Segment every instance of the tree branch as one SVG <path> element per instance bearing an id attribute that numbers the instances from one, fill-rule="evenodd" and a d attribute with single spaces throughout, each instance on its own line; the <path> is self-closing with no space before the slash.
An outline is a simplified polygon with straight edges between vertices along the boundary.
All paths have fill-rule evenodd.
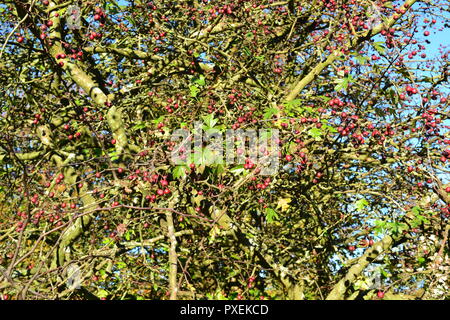
<path id="1" fill-rule="evenodd" d="M 284 99 L 287 101 L 291 101 L 295 99 L 298 94 L 310 83 L 314 80 L 316 76 L 320 74 L 323 70 L 334 62 L 338 58 L 343 54 L 340 50 L 335 50 L 330 54 L 326 60 L 320 63 L 315 67 L 303 78 L 293 85 Z M 354 39 L 349 41 L 341 47 L 352 49 L 356 47 L 361 43 L 366 40 L 381 32 L 383 29 L 387 29 L 393 26 L 397 20 L 401 17 L 401 14 L 395 14 L 387 20 L 386 24 L 382 23 L 369 30 L 362 35 L 357 37 Z M 407 0 L 401 8 L 406 10 L 414 4 L 418 0 Z"/>

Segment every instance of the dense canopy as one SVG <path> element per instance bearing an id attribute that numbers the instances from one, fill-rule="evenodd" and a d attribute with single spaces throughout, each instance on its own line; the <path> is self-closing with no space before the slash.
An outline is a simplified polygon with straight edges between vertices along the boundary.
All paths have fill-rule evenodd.
<path id="1" fill-rule="evenodd" d="M 5 0 L 0 6 L 0 291 L 2 299 L 449 299 L 450 160 L 449 51 L 435 43 L 449 32 L 449 3 L 445 0 L 321 0 L 251 1 L 237 0 L 141 1 Z M 246 158 L 245 163 L 210 163 L 207 145 L 201 145 L 199 159 L 187 154 L 186 164 L 171 161 L 177 145 L 171 134 L 179 129 L 191 130 L 196 122 L 221 134 L 231 130 L 265 129 L 268 135 L 278 132 L 279 166 L 274 174 L 262 176 L 260 165 Z"/>

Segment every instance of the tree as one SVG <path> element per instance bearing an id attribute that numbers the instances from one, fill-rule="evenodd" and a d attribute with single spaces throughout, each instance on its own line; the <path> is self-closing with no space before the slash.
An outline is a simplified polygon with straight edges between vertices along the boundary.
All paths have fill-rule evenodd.
<path id="1" fill-rule="evenodd" d="M 12 1 L 0 6 L 3 32 L 1 53 L 0 184 L 0 287 L 6 299 L 417 299 L 448 299 L 447 285 L 450 262 L 448 248 L 450 197 L 449 170 L 450 152 L 448 86 L 448 52 L 442 50 L 440 60 L 427 57 L 428 35 L 448 29 L 448 4 L 439 0 L 374 1 L 364 0 L 264 1 L 88 1 L 79 6 L 76 1 Z M 245 162 L 232 165 L 207 162 L 211 157 L 205 144 L 184 154 L 171 134 L 178 129 L 192 130 L 195 121 L 219 134 L 231 130 L 265 129 L 269 137 L 277 132 L 280 164 L 275 175 L 261 176 L 261 165 L 243 154 Z M 187 161 L 178 165 L 172 161 L 174 153 Z M 234 147 L 246 149 L 235 140 Z"/>

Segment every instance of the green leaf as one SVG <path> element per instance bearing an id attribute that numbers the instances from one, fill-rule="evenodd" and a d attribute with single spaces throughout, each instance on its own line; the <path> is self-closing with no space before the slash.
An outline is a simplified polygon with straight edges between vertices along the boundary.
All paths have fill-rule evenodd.
<path id="1" fill-rule="evenodd" d="M 212 113 L 205 116 L 202 116 L 202 118 L 204 122 L 207 126 L 208 128 L 212 128 L 217 124 L 218 120 L 219 119 L 214 119 L 214 113 Z"/>
<path id="2" fill-rule="evenodd" d="M 337 133 L 338 131 L 337 129 L 329 125 L 323 125 L 322 128 L 327 130 L 332 133 Z"/>
<path id="3" fill-rule="evenodd" d="M 368 201 L 365 199 L 363 198 L 355 202 L 355 206 L 357 210 L 358 211 L 360 212 L 364 210 L 365 207 L 369 205 Z"/>
<path id="4" fill-rule="evenodd" d="M 429 224 L 430 222 L 426 217 L 422 215 L 424 213 L 424 209 L 421 208 L 417 206 L 416 206 L 412 208 L 412 212 L 415 217 L 411 222 L 411 226 L 414 228 L 419 226 L 423 223 L 424 224 Z"/>
<path id="5" fill-rule="evenodd" d="M 383 54 L 384 53 L 386 49 L 383 45 L 383 42 L 381 41 L 379 42 L 375 42 L 372 44 L 376 51 L 380 53 L 381 54 Z"/>
<path id="6" fill-rule="evenodd" d="M 423 209 L 417 206 L 416 206 L 412 208 L 412 212 L 416 215 L 418 215 L 423 212 Z"/>
<path id="7" fill-rule="evenodd" d="M 302 108 L 302 111 L 305 111 L 313 115 L 314 113 L 314 115 L 318 113 L 313 109 L 313 108 L 309 106 L 306 106 Z"/>
<path id="8" fill-rule="evenodd" d="M 348 77 L 344 77 L 335 81 L 337 84 L 334 89 L 336 90 L 334 91 L 346 90 L 348 86 L 349 83 L 352 83 L 356 80 L 350 75 L 346 76 Z"/>
<path id="9" fill-rule="evenodd" d="M 348 84 L 348 80 L 347 78 L 344 78 L 336 80 L 337 85 L 334 88 L 335 91 L 339 91 L 347 89 Z"/>
<path id="10" fill-rule="evenodd" d="M 174 167 L 172 171 L 172 176 L 176 179 L 180 178 L 180 176 L 183 180 L 186 176 L 186 174 L 187 166 L 181 165 Z"/>
<path id="11" fill-rule="evenodd" d="M 266 213 L 265 211 L 266 217 L 268 222 L 271 223 L 275 220 L 279 218 L 279 217 L 275 210 L 271 208 L 266 208 Z"/>
<path id="12" fill-rule="evenodd" d="M 302 101 L 301 99 L 295 99 L 290 101 L 284 102 L 284 110 L 286 114 L 290 116 L 294 116 L 294 113 L 293 115 L 292 111 L 296 111 L 301 113 L 302 115 L 306 109 L 301 107 Z"/>
<path id="13" fill-rule="evenodd" d="M 136 23 L 135 19 L 130 16 L 132 15 L 126 15 L 126 19 L 134 26 L 136 25 Z"/>
<path id="14" fill-rule="evenodd" d="M 219 176 L 223 174 L 225 171 L 225 167 L 221 164 L 217 164 L 216 166 L 215 164 L 213 171 L 215 176 Z"/>
<path id="15" fill-rule="evenodd" d="M 273 108 L 268 108 L 264 110 L 266 110 L 263 116 L 264 120 L 271 119 L 273 115 L 274 115 L 279 111 L 277 110 L 279 109 L 271 107 Z"/>
<path id="16" fill-rule="evenodd" d="M 164 121 L 164 116 L 160 116 L 159 118 L 153 120 L 152 119 L 153 123 L 158 124 Z"/>
<path id="17" fill-rule="evenodd" d="M 389 222 L 391 223 L 387 223 L 388 229 L 393 232 L 391 233 L 398 234 L 408 229 L 408 225 L 404 224 L 406 223 L 393 222 Z"/>
<path id="18" fill-rule="evenodd" d="M 359 55 L 355 57 L 358 63 L 362 65 L 364 65 L 370 58 L 365 56 L 361 56 Z"/>
<path id="19" fill-rule="evenodd" d="M 218 153 L 211 149 L 212 148 L 205 147 L 202 151 L 202 158 L 201 163 L 207 166 L 209 166 L 213 164 L 217 164 L 216 163 L 221 160 L 218 157 Z"/>
<path id="20" fill-rule="evenodd" d="M 239 165 L 235 167 L 230 169 L 230 172 L 234 174 L 235 175 L 239 175 L 245 171 L 247 169 L 244 169 L 244 165 Z"/>
<path id="21" fill-rule="evenodd" d="M 115 151 L 113 151 L 108 154 L 110 158 L 111 161 L 115 161 L 119 159 L 118 155 L 117 157 L 117 152 Z"/>
<path id="22" fill-rule="evenodd" d="M 312 137 L 316 139 L 321 137 L 320 136 L 324 133 L 318 128 L 310 128 L 312 129 L 308 130 L 308 134 Z"/>
<path id="23" fill-rule="evenodd" d="M 293 99 L 295 100 L 288 101 L 284 103 L 286 107 L 287 106 L 292 107 L 297 107 L 301 105 L 302 101 L 301 99 Z"/>
<path id="24" fill-rule="evenodd" d="M 200 91 L 200 90 L 197 86 L 193 85 L 189 87 L 190 89 L 190 93 L 191 97 L 195 97 L 193 98 L 197 97 L 197 96 Z"/>
<path id="25" fill-rule="evenodd" d="M 388 91 L 389 97 L 391 101 L 391 102 L 393 105 L 397 105 L 399 101 L 399 97 L 397 93 L 392 89 L 389 89 Z"/>
<path id="26" fill-rule="evenodd" d="M 141 122 L 137 124 L 132 127 L 131 129 L 134 131 L 145 128 L 146 127 L 146 123 L 145 122 Z"/>
<path id="27" fill-rule="evenodd" d="M 97 294 L 97 297 L 101 298 L 105 298 L 109 295 L 108 291 L 104 290 L 105 289 L 100 289 L 99 291 L 98 289 L 96 296 Z"/>
<path id="28" fill-rule="evenodd" d="M 327 97 L 327 96 L 326 96 L 321 95 L 317 97 L 321 99 L 325 102 L 329 102 L 327 101 L 331 100 L 331 97 Z"/>
<path id="29" fill-rule="evenodd" d="M 376 227 L 374 229 L 376 235 L 383 233 L 383 230 L 384 232 L 386 226 L 386 222 L 385 221 L 377 220 L 375 221 L 375 225 Z"/>
<path id="30" fill-rule="evenodd" d="M 206 83 L 204 75 L 200 75 L 198 79 L 197 77 L 194 81 L 194 83 L 195 83 L 201 86 L 204 86 Z"/>
<path id="31" fill-rule="evenodd" d="M 260 139 L 266 139 L 266 140 L 272 137 L 273 132 L 272 129 L 267 129 L 261 132 L 260 133 Z"/>

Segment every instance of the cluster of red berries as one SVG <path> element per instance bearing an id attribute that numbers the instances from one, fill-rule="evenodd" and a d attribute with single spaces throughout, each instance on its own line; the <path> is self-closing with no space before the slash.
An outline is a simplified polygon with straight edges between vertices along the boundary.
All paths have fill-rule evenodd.
<path id="1" fill-rule="evenodd" d="M 38 124 L 41 119 L 42 119 L 42 115 L 40 114 L 35 114 L 33 122 L 33 124 Z"/>
<path id="2" fill-rule="evenodd" d="M 250 190 L 254 190 L 257 189 L 263 190 L 267 188 L 270 185 L 271 181 L 270 177 L 266 178 L 262 181 L 259 183 L 254 184 L 256 185 L 251 185 L 247 188 Z M 251 180 L 252 181 L 256 181 L 257 179 L 256 177 L 252 177 Z"/>
<path id="3" fill-rule="evenodd" d="M 445 163 L 448 160 L 450 160 L 450 149 L 448 149 L 444 150 L 441 154 L 442 155 L 440 159 L 441 161 L 441 162 Z M 448 193 L 449 192 L 450 192 L 450 187 L 446 189 Z"/>
<path id="4" fill-rule="evenodd" d="M 417 88 L 412 87 L 408 85 L 407 87 L 406 85 L 406 90 L 407 94 L 411 96 L 411 95 L 415 94 L 419 93 L 418 92 Z"/>
<path id="5" fill-rule="evenodd" d="M 68 140 L 73 140 L 75 138 L 77 139 L 81 137 L 81 132 L 78 131 L 73 134 L 70 134 L 67 136 Z M 66 131 L 70 130 L 71 128 L 69 124 L 65 124 L 63 127 Z"/>
<path id="6" fill-rule="evenodd" d="M 95 8 L 94 20 L 97 21 L 101 21 L 101 26 L 103 26 L 104 19 L 106 18 L 106 14 L 103 12 L 101 8 L 97 7 L 98 8 Z"/>
<path id="7" fill-rule="evenodd" d="M 143 178 L 141 178 L 145 181 L 153 183 L 159 183 L 160 187 L 156 190 L 156 194 L 146 196 L 146 200 L 151 202 L 155 202 L 158 196 L 160 196 L 167 195 L 171 193 L 171 191 L 168 187 L 169 183 L 166 177 L 161 177 L 161 178 L 156 174 L 151 175 L 150 176 L 148 172 L 143 172 L 142 174 Z M 137 179 L 141 172 L 138 168 L 134 173 L 128 176 L 128 180 L 133 180 Z M 124 172 L 124 168 L 118 168 L 117 171 L 120 175 Z"/>
<path id="8" fill-rule="evenodd" d="M 244 169 L 253 169 L 255 166 L 255 164 L 251 161 L 252 160 L 248 158 L 245 160 Z"/>
<path id="9" fill-rule="evenodd" d="M 89 37 L 90 40 L 99 39 L 101 39 L 103 35 L 100 33 L 99 33 L 92 31 L 91 33 L 86 36 Z"/>

